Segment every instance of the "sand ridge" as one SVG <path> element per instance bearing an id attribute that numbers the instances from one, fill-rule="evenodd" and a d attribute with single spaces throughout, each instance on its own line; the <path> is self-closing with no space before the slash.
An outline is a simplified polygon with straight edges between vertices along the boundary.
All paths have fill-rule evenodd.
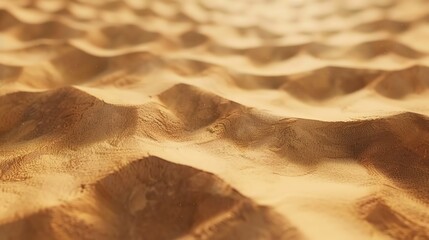
<path id="1" fill-rule="evenodd" d="M 175 0 L 57 0 L 0 0 L 0 200 L 0 239 L 333 239 L 429 239 L 429 56 L 429 0 L 328 1 L 245 0 L 239 1 Z"/>

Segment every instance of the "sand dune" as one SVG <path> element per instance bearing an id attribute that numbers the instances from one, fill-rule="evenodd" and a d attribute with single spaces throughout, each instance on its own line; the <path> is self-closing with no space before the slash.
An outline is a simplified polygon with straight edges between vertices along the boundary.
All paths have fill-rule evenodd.
<path id="1" fill-rule="evenodd" d="M 184 238 L 223 239 L 227 237 L 242 238 L 254 237 L 259 238 L 277 238 L 286 237 L 290 239 L 299 239 L 300 235 L 296 228 L 268 208 L 259 206 L 236 191 L 214 175 L 188 167 L 171 163 L 157 157 L 149 157 L 134 162 L 101 179 L 94 183 L 80 185 L 80 196 L 63 205 L 43 210 L 20 219 L 3 225 L 0 229 L 0 233 L 7 238 L 58 239 L 58 238 L 71 239 L 81 236 L 88 239 L 163 239 Z M 88 228 L 92 230 L 87 233 Z"/>
<path id="2" fill-rule="evenodd" d="M 141 0 L 0 0 L 0 239 L 429 239 L 429 8 L 428 0 L 326 1 L 277 0 L 273 1 Z"/>

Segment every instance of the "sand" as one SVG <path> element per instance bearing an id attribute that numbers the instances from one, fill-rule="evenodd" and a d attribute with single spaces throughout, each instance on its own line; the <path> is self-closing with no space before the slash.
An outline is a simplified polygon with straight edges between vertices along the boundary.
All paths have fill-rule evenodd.
<path id="1" fill-rule="evenodd" d="M 429 0 L 367 0 L 363 1 L 281 0 L 272 1 L 182 0 L 0 0 L 0 239 L 155 239 L 349 239 L 429 239 Z"/>

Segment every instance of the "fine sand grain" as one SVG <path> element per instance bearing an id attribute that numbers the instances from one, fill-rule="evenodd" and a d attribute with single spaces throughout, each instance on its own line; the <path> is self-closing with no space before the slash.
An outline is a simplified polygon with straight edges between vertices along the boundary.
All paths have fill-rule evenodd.
<path id="1" fill-rule="evenodd" d="M 146 239 L 150 240 L 191 239 L 310 239 L 351 240 L 374 239 L 429 240 L 429 0 L 236 0 L 0 0 L 0 240 L 31 239 Z"/>

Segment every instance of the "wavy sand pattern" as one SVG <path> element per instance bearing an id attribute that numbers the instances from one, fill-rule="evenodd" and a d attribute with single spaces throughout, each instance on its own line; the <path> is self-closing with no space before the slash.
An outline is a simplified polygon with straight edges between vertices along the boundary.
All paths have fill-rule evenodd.
<path id="1" fill-rule="evenodd" d="M 324 0 L 243 0 L 239 1 L 213 0 L 0 0 L 0 239 L 353 239 L 429 239 L 429 0 L 368 0 L 362 1 Z"/>

